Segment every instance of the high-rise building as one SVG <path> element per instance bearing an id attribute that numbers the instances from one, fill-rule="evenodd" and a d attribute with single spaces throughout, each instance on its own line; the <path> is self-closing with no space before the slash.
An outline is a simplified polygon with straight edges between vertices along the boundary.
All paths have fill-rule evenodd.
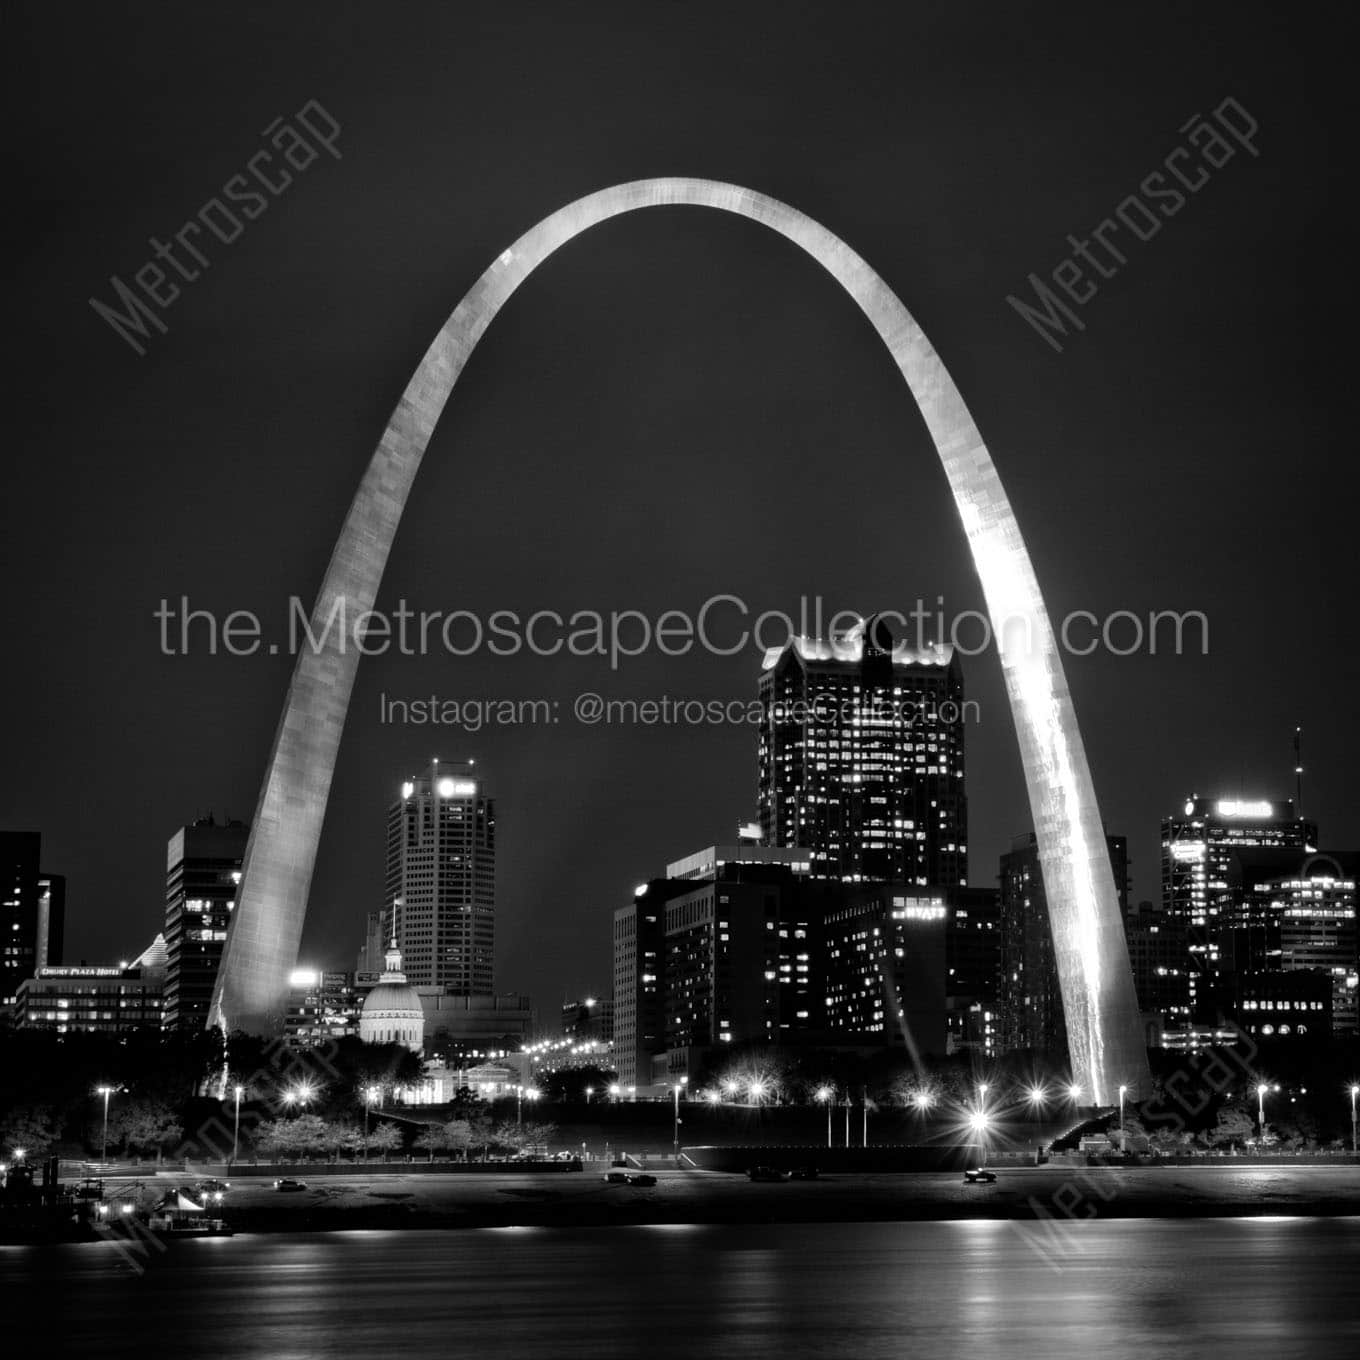
<path id="1" fill-rule="evenodd" d="M 669 878 L 663 912 L 663 1032 L 667 1050 L 788 1041 L 810 1031 L 823 1029 L 822 979 L 817 964 L 821 912 L 812 903 L 804 881 L 788 864 L 725 858 L 725 847 L 715 847 L 693 858 L 707 858 L 712 867 L 706 877 Z"/>
<path id="2" fill-rule="evenodd" d="M 41 838 L 38 832 L 0 832 L 0 1011 L 11 1010 L 17 1001 L 20 983 L 34 975 L 38 967 L 60 964 L 62 957 L 65 879 L 41 871 Z"/>
<path id="3" fill-rule="evenodd" d="M 894 642 L 883 620 L 875 617 L 828 643 L 801 638 L 767 652 L 758 689 L 763 709 L 759 743 L 759 816 L 762 841 L 769 846 L 806 848 L 814 878 L 851 882 L 892 882 L 943 887 L 967 882 L 967 810 L 964 786 L 963 686 L 960 668 L 951 648 L 914 647 Z"/>
<path id="4" fill-rule="evenodd" d="M 941 1057 L 948 1048 L 946 933 L 949 911 L 941 895 L 890 883 L 847 886 L 841 891 L 842 902 L 828 911 L 824 922 L 827 1024 L 831 1031 L 847 1042 L 876 1042 L 907 1049 L 916 1058 Z"/>
<path id="5" fill-rule="evenodd" d="M 1032 1050 L 1056 1055 L 1067 1054 L 1067 1032 L 1047 900 L 1036 837 L 1033 832 L 1014 839 L 1011 850 L 1000 858 L 1001 1052 Z M 1107 835 L 1106 840 L 1121 911 L 1127 917 L 1129 892 L 1127 844 L 1125 837 Z"/>
<path id="6" fill-rule="evenodd" d="M 167 849 L 167 880 L 164 936 L 167 950 L 163 1024 L 165 1028 L 204 1028 L 233 909 L 250 828 L 238 820 L 219 825 L 210 816 L 178 829 L 169 839 Z"/>
<path id="7" fill-rule="evenodd" d="M 1357 875 L 1360 871 L 1360 854 L 1349 852 L 1243 851 L 1234 856 L 1229 875 L 1234 897 L 1229 908 L 1232 928 L 1226 933 L 1233 947 L 1225 952 L 1223 972 L 1315 971 L 1329 978 L 1331 990 L 1331 1023 L 1334 1034 L 1360 1034 L 1360 957 L 1357 953 Z"/>
<path id="8" fill-rule="evenodd" d="M 574 1045 L 608 1047 L 613 1039 L 614 1005 L 612 999 L 589 996 L 563 1003 L 561 1015 L 561 1032 L 563 1037 Z"/>
<path id="9" fill-rule="evenodd" d="M 384 913 L 380 911 L 372 911 L 367 914 L 366 919 L 364 943 L 359 952 L 356 965 L 356 975 L 362 978 L 375 980 L 384 969 L 386 946 L 384 939 Z"/>
<path id="10" fill-rule="evenodd" d="M 1154 1015 L 1151 1047 L 1162 1046 L 1156 1040 L 1158 1030 L 1184 1031 L 1191 1018 L 1189 999 L 1189 966 L 1186 929 L 1183 922 L 1144 900 L 1126 914 L 1126 935 L 1140 1012 L 1149 1017 Z"/>
<path id="11" fill-rule="evenodd" d="M 390 929 L 393 922 L 406 976 L 412 986 L 444 988 L 462 997 L 494 995 L 495 865 L 495 811 L 473 762 L 443 763 L 435 759 L 425 774 L 407 779 L 388 812 L 385 899 L 385 915 Z"/>
<path id="12" fill-rule="evenodd" d="M 1189 1004 L 1193 1010 L 1211 1002 L 1217 978 L 1226 970 L 1245 971 L 1246 959 L 1232 959 L 1233 930 L 1250 930 L 1251 922 L 1243 917 L 1241 884 L 1233 883 L 1233 869 L 1245 850 L 1254 859 L 1259 852 L 1301 852 L 1317 848 L 1317 825 L 1297 817 L 1292 801 L 1275 802 L 1229 798 L 1213 799 L 1190 797 L 1179 813 L 1162 821 L 1162 907 L 1167 916 L 1185 928 L 1189 958 Z"/>
<path id="13" fill-rule="evenodd" d="M 1001 925 L 1000 896 L 996 889 L 957 886 L 934 890 L 934 895 L 945 905 L 946 991 L 946 1016 L 949 1051 L 994 1056 L 1000 1052 L 1002 1026 L 1000 1011 Z"/>
<path id="14" fill-rule="evenodd" d="M 614 1052 L 621 1087 L 627 1088 L 649 1083 L 652 1058 L 665 1050 L 662 1000 L 662 972 L 664 941 L 664 911 L 669 885 L 668 880 L 660 879 L 638 886 L 629 905 L 615 911 L 613 924 Z"/>
<path id="15" fill-rule="evenodd" d="M 309 1047 L 359 1033 L 359 1022 L 368 988 L 359 989 L 354 973 L 299 967 L 290 976 L 291 993 L 283 1032 L 293 1041 Z"/>

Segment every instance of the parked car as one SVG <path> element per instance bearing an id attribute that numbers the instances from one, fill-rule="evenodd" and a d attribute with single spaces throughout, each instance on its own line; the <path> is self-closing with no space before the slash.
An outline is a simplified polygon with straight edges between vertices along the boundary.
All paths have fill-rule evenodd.
<path id="1" fill-rule="evenodd" d="M 609 1184 L 625 1184 L 629 1182 L 629 1177 L 627 1173 L 620 1171 L 611 1171 L 603 1175 L 602 1179 Z"/>
<path id="2" fill-rule="evenodd" d="M 626 1181 L 630 1185 L 638 1187 L 649 1187 L 657 1185 L 657 1178 L 653 1175 L 645 1173 L 639 1173 L 637 1174 L 631 1174 L 626 1177 Z"/>
<path id="3" fill-rule="evenodd" d="M 280 1178 L 273 1181 L 273 1187 L 276 1191 L 287 1192 L 296 1192 L 308 1190 L 307 1183 L 303 1180 L 291 1178 Z"/>
<path id="4" fill-rule="evenodd" d="M 786 1182 L 791 1180 L 793 1175 L 792 1171 L 766 1166 L 755 1166 L 748 1171 L 749 1180 L 757 1182 Z"/>
<path id="5" fill-rule="evenodd" d="M 973 1168 L 965 1171 L 964 1176 L 964 1184 L 988 1184 L 995 1183 L 997 1178 L 995 1174 L 989 1170 Z"/>
<path id="6" fill-rule="evenodd" d="M 795 1180 L 813 1180 L 818 1179 L 819 1175 L 818 1167 L 812 1165 L 808 1165 L 800 1168 L 796 1168 L 791 1171 L 791 1177 Z"/>
<path id="7" fill-rule="evenodd" d="M 198 1181 L 192 1188 L 192 1195 L 206 1203 L 221 1204 L 229 1187 L 229 1183 L 215 1178 L 209 1178 Z"/>

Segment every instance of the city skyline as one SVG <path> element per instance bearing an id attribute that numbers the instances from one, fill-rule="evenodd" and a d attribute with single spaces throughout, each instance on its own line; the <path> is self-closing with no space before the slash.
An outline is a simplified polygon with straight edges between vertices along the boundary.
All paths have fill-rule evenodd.
<path id="1" fill-rule="evenodd" d="M 1108 48 L 999 17 L 985 34 L 938 14 L 934 42 L 967 41 L 974 80 L 959 88 L 910 41 L 855 49 L 858 77 L 832 65 L 822 113 L 788 95 L 807 50 L 772 25 L 758 29 L 759 74 L 734 40 L 694 109 L 686 98 L 701 42 L 692 30 L 614 22 L 579 62 L 611 75 L 584 92 L 554 66 L 567 35 L 548 20 L 526 42 L 530 103 L 586 100 L 568 164 L 523 131 L 489 69 L 448 88 L 432 41 L 410 95 L 427 134 L 412 140 L 358 57 L 320 21 L 297 69 L 263 73 L 243 106 L 234 86 L 178 71 L 161 36 L 143 34 L 140 61 L 162 54 L 166 85 L 131 102 L 102 61 L 83 58 L 80 83 L 55 103 L 51 80 L 27 92 L 47 126 L 98 127 L 96 141 L 25 153 L 34 190 L 61 204 L 73 179 L 92 186 L 67 234 L 28 242 L 18 303 L 40 320 L 19 368 L 52 455 L 16 470 L 16 497 L 65 510 L 63 565 L 19 611 L 12 642 L 44 664 L 7 673 L 8 702 L 28 719 L 13 733 L 0 825 L 42 830 L 46 863 L 68 877 L 68 939 L 87 958 L 135 952 L 160 928 L 163 837 L 209 808 L 250 817 L 287 660 L 160 656 L 154 613 L 163 597 L 280 618 L 289 595 L 307 597 L 369 444 L 442 311 L 538 207 L 640 172 L 709 165 L 827 219 L 897 284 L 1005 451 L 1002 473 L 1056 612 L 1203 608 L 1210 620 L 1210 656 L 1068 659 L 1106 824 L 1129 835 L 1135 898 L 1155 897 L 1159 819 L 1191 792 L 1280 799 L 1292 790 L 1292 728 L 1304 725 L 1305 806 L 1336 844 L 1360 844 L 1349 699 L 1357 640 L 1343 627 L 1347 554 L 1340 536 L 1312 532 L 1313 513 L 1350 484 L 1326 418 L 1329 139 L 1340 126 L 1277 81 L 1273 45 L 1247 26 L 1213 34 L 1219 60 L 1203 66 L 1163 18 Z M 660 215 L 579 243 L 494 326 L 433 450 L 423 505 L 411 507 L 387 591 L 426 607 L 690 608 L 722 590 L 792 613 L 804 594 L 865 613 L 945 596 L 949 613 L 981 605 L 926 446 L 858 316 L 793 258 L 738 224 Z M 514 799 L 504 806 L 501 969 L 529 992 L 549 994 L 544 945 L 577 988 L 601 988 L 599 892 L 752 814 L 747 741 L 731 730 L 439 729 L 381 724 L 379 696 L 749 695 L 754 656 L 639 659 L 620 673 L 581 659 L 375 659 L 360 680 L 319 862 L 309 958 L 353 929 L 351 892 L 377 900 L 383 857 L 370 791 L 429 758 L 473 755 Z M 326 155 L 165 314 L 169 329 L 139 358 L 88 307 L 253 152 L 257 130 L 315 97 L 342 125 L 340 161 Z M 1084 328 L 1054 354 L 1005 302 L 1099 222 L 1181 138 L 1180 126 L 1231 95 L 1261 124 L 1259 159 L 1241 152 L 1082 309 Z M 970 736 L 970 847 L 984 874 L 1027 821 L 994 663 L 979 656 L 965 676 L 984 716 Z M 48 525 L 35 514 L 19 522 L 4 547 L 13 574 L 49 557 Z M 501 154 L 472 193 L 449 180 L 476 148 L 481 106 Z M 1279 682 L 1247 695 L 1235 684 L 1273 644 L 1292 657 Z M 1210 511 L 1309 551 L 1263 551 L 1257 534 L 1203 532 Z M 469 505 L 513 502 L 516 550 Z M 382 205 L 392 184 L 429 207 L 396 228 Z M 204 17 L 212 47 L 250 65 L 240 32 Z M 65 403 L 53 385 L 71 362 L 90 379 L 87 403 Z M 737 90 L 767 94 L 781 130 L 768 138 Z M 1131 62 L 1162 72 L 1154 94 L 1123 82 Z M 472 589 L 461 559 L 495 559 L 495 578 Z M 641 41 L 648 80 L 610 58 Z M 921 507 L 905 535 L 885 487 Z M 1036 135 L 1022 139 L 1004 113 L 1028 108 Z M 29 16 L 44 51 L 60 45 L 46 18 Z M 617 122 L 621 99 L 654 115 Z M 90 658 L 118 657 L 118 686 Z M 1283 360 L 1263 335 L 1293 335 Z M 106 548 L 111 510 L 127 531 Z M 73 801 L 66 771 L 87 771 Z M 416 261 L 446 260 L 442 280 Z M 126 809 L 116 829 L 97 809 Z"/>

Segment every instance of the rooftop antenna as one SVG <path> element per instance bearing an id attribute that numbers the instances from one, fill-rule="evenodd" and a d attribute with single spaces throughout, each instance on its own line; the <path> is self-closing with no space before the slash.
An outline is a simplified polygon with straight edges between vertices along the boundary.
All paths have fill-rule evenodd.
<path id="1" fill-rule="evenodd" d="M 1303 814 L 1302 801 L 1302 786 L 1304 769 L 1301 757 L 1301 726 L 1296 726 L 1294 736 L 1295 769 L 1296 783 L 1296 817 L 1302 819 Z"/>

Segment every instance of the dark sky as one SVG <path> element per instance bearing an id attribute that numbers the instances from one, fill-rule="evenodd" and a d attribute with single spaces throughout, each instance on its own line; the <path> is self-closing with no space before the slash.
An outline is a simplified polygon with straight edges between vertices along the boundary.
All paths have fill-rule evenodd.
<path id="1" fill-rule="evenodd" d="M 293 593 L 311 600 L 357 480 L 410 371 L 465 288 L 516 235 L 571 198 L 628 178 L 684 173 L 741 182 L 795 204 L 845 238 L 885 276 L 923 325 L 966 396 L 1009 489 L 1052 612 L 1200 608 L 1210 617 L 1210 655 L 1068 660 L 1106 824 L 1130 837 L 1137 895 L 1155 896 L 1158 819 L 1191 791 L 1288 795 L 1293 724 L 1305 724 L 1306 806 L 1330 844 L 1359 845 L 1354 454 L 1339 441 L 1344 375 L 1333 317 L 1349 315 L 1350 223 L 1335 200 L 1354 151 L 1338 41 L 1296 6 L 1137 5 L 1111 11 L 999 5 L 529 5 L 497 4 L 16 7 L 10 11 L 13 391 L 3 550 L 9 597 L 0 825 L 41 829 L 47 867 L 69 874 L 68 956 L 101 959 L 137 951 L 161 923 L 165 837 L 197 813 L 250 815 L 290 669 L 286 658 L 161 657 L 153 612 L 163 597 L 280 620 Z M 668 208 L 613 221 L 570 245 L 524 285 L 472 358 L 439 425 L 387 571 L 381 604 L 431 609 L 694 609 L 718 591 L 791 612 L 803 593 L 845 608 L 982 605 L 944 479 L 908 393 L 861 315 L 814 264 L 763 228 L 722 215 Z M 314 882 L 304 957 L 351 967 L 365 911 L 380 902 L 385 808 L 402 776 L 434 756 L 478 759 L 500 803 L 499 983 L 555 1004 L 562 991 L 607 988 L 610 911 L 667 861 L 724 835 L 754 810 L 754 736 L 749 730 L 550 727 L 462 732 L 381 725 L 378 695 L 571 699 L 584 690 L 622 697 L 753 695 L 757 654 L 640 659 L 614 674 L 601 661 L 391 656 L 361 667 Z M 1047 272 L 1181 143 L 1181 125 L 1231 95 L 1259 121 L 1259 159 L 1238 153 L 1082 310 L 1087 329 L 1056 354 L 1006 304 L 1031 271 Z M 137 268 L 264 144 L 263 129 L 315 98 L 342 123 L 341 156 L 310 167 L 233 245 L 209 244 L 210 266 L 163 315 L 170 330 L 138 358 L 87 305 Z M 968 733 L 974 882 L 993 882 L 998 852 L 1030 823 L 997 661 L 988 654 L 965 668 L 983 720 Z"/>

